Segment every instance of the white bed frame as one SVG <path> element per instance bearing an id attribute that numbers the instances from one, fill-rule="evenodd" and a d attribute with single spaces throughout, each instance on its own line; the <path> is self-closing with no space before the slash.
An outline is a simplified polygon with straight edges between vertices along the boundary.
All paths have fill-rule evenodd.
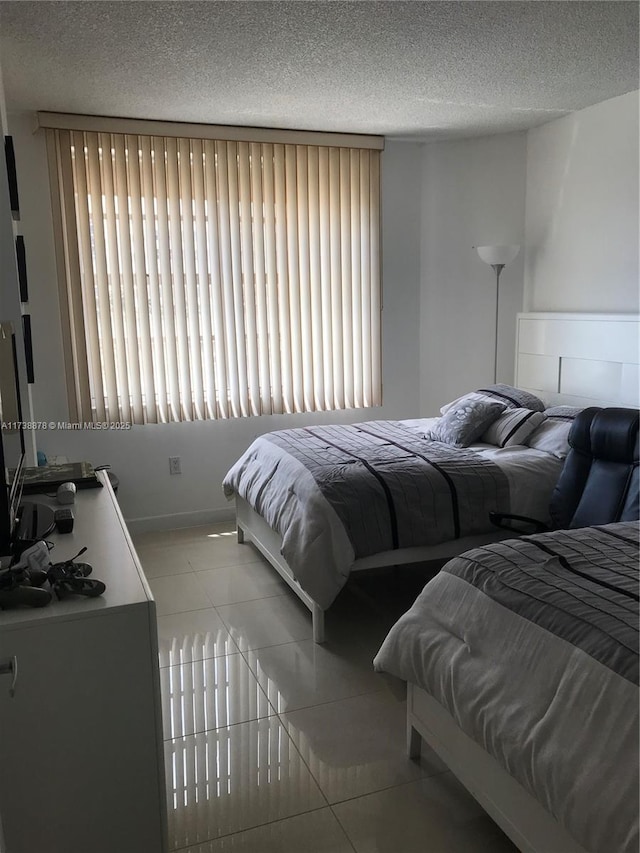
<path id="1" fill-rule="evenodd" d="M 635 314 L 520 313 L 517 318 L 515 386 L 536 393 L 550 406 L 556 405 L 638 407 L 640 400 L 640 316 Z"/>
<path id="2" fill-rule="evenodd" d="M 236 495 L 236 519 L 238 543 L 251 542 L 266 558 L 311 612 L 312 616 L 313 638 L 317 644 L 325 641 L 324 615 L 325 611 L 301 588 L 293 572 L 281 553 L 282 543 L 281 536 L 269 526 L 265 520 L 242 498 Z M 432 546 L 401 549 L 382 552 L 373 556 L 356 560 L 351 567 L 351 572 L 361 570 L 433 560 L 447 559 L 472 548 L 513 537 L 513 534 L 501 529 L 483 534 L 466 537 Z"/>
<path id="3" fill-rule="evenodd" d="M 415 685 L 409 683 L 407 697 L 407 750 L 410 758 L 419 759 L 423 738 L 522 853 L 587 853 L 534 797 L 530 794 L 479 745 L 462 731 L 448 712 L 429 694 Z"/>

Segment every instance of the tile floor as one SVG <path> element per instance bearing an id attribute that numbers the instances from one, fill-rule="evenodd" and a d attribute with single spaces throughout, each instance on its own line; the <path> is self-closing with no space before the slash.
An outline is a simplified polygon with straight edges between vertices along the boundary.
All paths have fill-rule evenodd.
<path id="1" fill-rule="evenodd" d="M 310 614 L 250 544 L 238 545 L 231 524 L 139 535 L 135 543 L 157 603 L 170 849 L 184 853 L 215 853 L 234 850 L 255 853 L 513 853 L 513 846 L 433 754 L 425 748 L 419 764 L 405 756 L 405 702 L 396 684 L 373 672 L 371 661 L 390 625 L 411 603 L 428 578 L 428 566 L 356 574 L 327 614 L 327 643 L 313 644 Z"/>

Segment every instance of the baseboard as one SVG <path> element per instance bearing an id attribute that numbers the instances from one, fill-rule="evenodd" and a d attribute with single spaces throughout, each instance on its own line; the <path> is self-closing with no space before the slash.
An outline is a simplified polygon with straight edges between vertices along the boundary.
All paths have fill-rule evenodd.
<path id="1" fill-rule="evenodd" d="M 167 515 L 133 518 L 125 518 L 126 523 L 130 534 L 135 535 L 142 533 L 192 527 L 208 524 L 224 523 L 235 520 L 235 513 L 232 505 L 228 510 L 206 510 L 178 513 Z"/>

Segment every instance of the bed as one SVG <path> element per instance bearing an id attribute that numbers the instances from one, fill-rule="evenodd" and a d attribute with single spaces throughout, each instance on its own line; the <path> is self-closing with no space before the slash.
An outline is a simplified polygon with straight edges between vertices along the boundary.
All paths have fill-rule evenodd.
<path id="1" fill-rule="evenodd" d="M 499 442 L 486 443 L 484 434 L 463 448 L 442 444 L 434 419 L 289 429 L 259 437 L 227 474 L 224 483 L 225 495 L 235 500 L 238 540 L 253 542 L 312 612 L 314 640 L 324 640 L 324 613 L 353 571 L 449 557 L 475 546 L 506 538 L 509 534 L 490 525 L 489 511 L 508 512 L 546 520 L 546 507 L 562 466 L 562 453 L 555 452 L 556 442 L 498 447 Z M 638 318 L 630 315 L 553 315 L 519 315 L 516 383 L 521 387 L 493 386 L 482 390 L 512 408 L 540 413 L 546 408 L 537 394 L 554 403 L 619 405 L 631 403 L 638 372 Z M 345 494 L 336 492 L 337 481 L 346 477 L 356 508 L 345 510 Z M 352 481 L 356 468 L 369 480 L 367 491 Z M 549 420 L 535 429 L 543 431 L 553 422 Z M 586 384 L 579 379 L 580 370 L 590 379 Z M 450 414 L 445 406 L 440 419 Z"/>
<path id="2" fill-rule="evenodd" d="M 408 750 L 415 757 L 424 738 L 522 851 L 534 853 L 635 853 L 638 849 L 638 522 L 626 522 L 502 541 L 455 557 L 429 582 L 413 606 L 391 630 L 374 661 L 374 667 L 408 682 Z"/>
<path id="3" fill-rule="evenodd" d="M 314 619 L 314 639 L 322 642 L 322 613 L 331 605 L 353 570 L 449 556 L 476 544 L 497 540 L 510 535 L 491 526 L 490 512 L 511 512 L 546 519 L 549 499 L 562 466 L 561 460 L 552 454 L 519 445 L 503 447 L 480 443 L 461 448 L 432 438 L 433 431 L 445 418 L 410 421 L 374 421 L 356 424 L 292 429 L 270 433 L 257 439 L 226 476 L 224 484 L 227 495 L 236 499 L 239 536 L 246 535 L 273 561 L 274 551 L 281 562 L 281 574 L 295 583 L 294 589 L 308 598 Z M 278 539 L 270 541 L 271 531 Z"/>

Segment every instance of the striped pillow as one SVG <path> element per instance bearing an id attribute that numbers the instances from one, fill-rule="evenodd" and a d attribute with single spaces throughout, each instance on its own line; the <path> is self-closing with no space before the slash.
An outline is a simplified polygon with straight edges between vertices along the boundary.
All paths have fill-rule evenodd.
<path id="1" fill-rule="evenodd" d="M 526 408 L 508 409 L 493 422 L 480 438 L 481 442 L 491 444 L 501 448 L 517 445 L 523 445 L 528 437 L 545 419 L 544 413 L 532 411 Z"/>
<path id="2" fill-rule="evenodd" d="M 532 411 L 540 412 L 544 411 L 545 403 L 532 393 L 508 385 L 498 383 L 469 393 L 443 406 L 440 410 L 441 414 L 446 414 L 446 412 L 460 404 L 477 400 L 501 402 L 510 409 L 525 408 Z"/>
<path id="3" fill-rule="evenodd" d="M 569 451 L 568 436 L 576 415 L 583 409 L 567 406 L 555 406 L 545 410 L 545 420 L 539 427 L 531 433 L 527 440 L 528 447 L 549 453 L 561 459 L 565 458 Z"/>

